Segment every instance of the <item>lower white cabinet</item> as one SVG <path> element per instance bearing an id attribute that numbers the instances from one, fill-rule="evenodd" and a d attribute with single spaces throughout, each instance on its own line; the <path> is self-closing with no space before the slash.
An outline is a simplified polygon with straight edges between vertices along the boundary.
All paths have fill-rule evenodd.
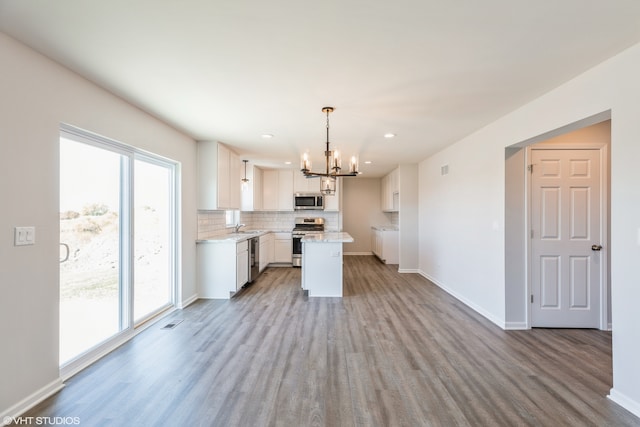
<path id="1" fill-rule="evenodd" d="M 248 281 L 248 240 L 239 242 L 229 241 L 220 241 L 197 243 L 197 284 L 199 297 L 213 299 L 228 299 Z"/>
<path id="2" fill-rule="evenodd" d="M 249 263 L 248 244 L 248 240 L 236 244 L 236 291 L 239 291 L 242 287 L 242 286 L 248 282 L 249 270 Z"/>
<path id="3" fill-rule="evenodd" d="M 274 234 L 268 233 L 260 236 L 259 245 L 260 250 L 259 255 L 259 271 L 263 271 L 274 259 Z"/>
<path id="4" fill-rule="evenodd" d="M 292 237 L 291 233 L 274 233 L 274 257 L 273 262 L 278 263 L 292 263 Z"/>
<path id="5" fill-rule="evenodd" d="M 371 240 L 372 251 L 381 261 L 387 264 L 399 264 L 399 251 L 398 230 L 392 230 L 378 229 L 372 226 L 371 234 L 372 242 Z"/>

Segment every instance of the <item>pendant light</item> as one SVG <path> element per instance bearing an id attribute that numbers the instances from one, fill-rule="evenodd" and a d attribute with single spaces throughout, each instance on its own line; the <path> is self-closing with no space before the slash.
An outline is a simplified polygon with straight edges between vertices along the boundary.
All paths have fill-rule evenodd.
<path id="1" fill-rule="evenodd" d="M 248 186 L 249 180 L 247 177 L 247 166 L 248 160 L 242 160 L 244 163 L 244 178 L 241 179 L 242 183 L 242 190 L 244 191 L 248 189 Z"/>
<path id="2" fill-rule="evenodd" d="M 326 114 L 326 140 L 325 159 L 326 167 L 325 172 L 311 172 L 311 162 L 307 153 L 304 153 L 301 160 L 301 171 L 306 178 L 321 177 L 320 190 L 323 195 L 335 195 L 337 177 L 358 176 L 358 161 L 356 156 L 352 156 L 350 160 L 349 169 L 349 173 L 341 173 L 341 157 L 338 150 L 330 150 L 329 131 L 329 114 L 334 111 L 334 107 L 323 107 L 322 112 Z"/>

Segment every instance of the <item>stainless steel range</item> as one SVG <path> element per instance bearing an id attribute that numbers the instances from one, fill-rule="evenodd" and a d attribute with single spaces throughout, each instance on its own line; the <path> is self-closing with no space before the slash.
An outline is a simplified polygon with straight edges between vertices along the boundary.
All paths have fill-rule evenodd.
<path id="1" fill-rule="evenodd" d="M 324 218 L 310 217 L 300 217 L 295 219 L 295 227 L 292 231 L 292 263 L 294 267 L 301 267 L 302 263 L 302 246 L 301 239 L 307 234 L 324 232 Z"/>

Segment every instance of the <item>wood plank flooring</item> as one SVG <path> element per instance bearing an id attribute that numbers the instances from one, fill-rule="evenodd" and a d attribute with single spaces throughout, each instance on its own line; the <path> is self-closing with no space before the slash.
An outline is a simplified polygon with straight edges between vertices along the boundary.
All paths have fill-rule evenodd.
<path id="1" fill-rule="evenodd" d="M 639 426 L 640 420 L 605 397 L 612 385 L 611 354 L 611 333 L 593 330 L 536 329 L 528 331 L 503 331 L 420 276 L 395 272 L 396 266 L 383 265 L 371 256 L 345 256 L 345 298 L 307 298 L 299 288 L 300 269 L 268 268 L 255 283 L 231 301 L 201 300 L 138 335 L 130 342 L 69 380 L 63 390 L 31 410 L 24 416 L 79 417 L 83 426 L 529 426 Z M 174 319 L 185 319 L 175 329 L 165 330 L 160 328 Z"/>

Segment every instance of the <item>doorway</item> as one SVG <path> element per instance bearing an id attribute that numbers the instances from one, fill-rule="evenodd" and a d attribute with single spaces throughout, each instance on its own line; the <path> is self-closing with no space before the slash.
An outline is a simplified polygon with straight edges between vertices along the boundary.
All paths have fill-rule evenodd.
<path id="1" fill-rule="evenodd" d="M 601 214 L 603 210 L 601 172 L 602 154 L 601 149 L 565 149 L 558 147 L 533 145 L 530 149 L 530 208 L 531 252 L 530 256 L 531 272 L 531 327 L 596 328 L 600 327 L 600 290 L 604 286 L 602 241 L 603 235 Z"/>
<path id="2" fill-rule="evenodd" d="M 601 151 L 601 192 L 603 197 L 601 250 L 599 255 L 602 266 L 603 285 L 599 291 L 601 310 L 597 327 L 604 330 L 611 329 L 610 282 L 610 273 L 608 267 L 610 260 L 609 244 L 610 212 L 608 195 L 610 178 L 609 159 L 609 149 L 611 141 L 611 111 L 606 111 L 555 130 L 521 142 L 505 149 L 505 329 L 527 329 L 531 327 L 532 266 L 531 262 L 531 204 L 530 189 L 531 172 L 527 170 L 531 160 L 531 147 L 560 149 L 565 148 L 574 149 L 578 148 L 597 149 Z"/>
<path id="3" fill-rule="evenodd" d="M 120 143 L 71 127 L 63 126 L 60 135 L 60 242 L 61 252 L 60 275 L 60 365 L 63 372 L 75 372 L 133 334 L 135 328 L 174 306 L 178 270 L 176 247 L 177 235 L 176 166 L 173 162 Z"/>

